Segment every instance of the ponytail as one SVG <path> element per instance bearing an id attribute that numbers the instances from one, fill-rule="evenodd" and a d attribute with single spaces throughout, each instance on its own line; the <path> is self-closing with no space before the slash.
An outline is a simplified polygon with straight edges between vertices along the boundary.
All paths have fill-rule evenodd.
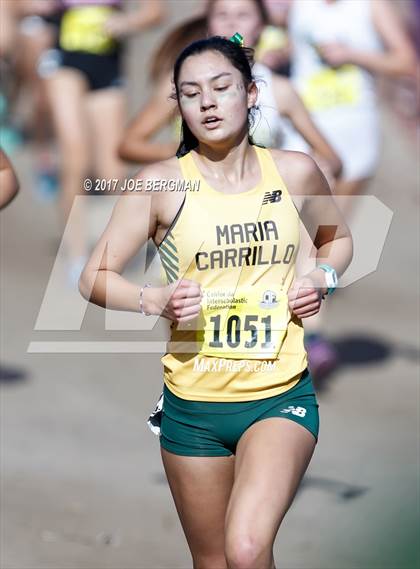
<path id="1" fill-rule="evenodd" d="M 181 132 L 181 141 L 176 153 L 177 158 L 180 158 L 198 146 L 198 141 L 191 131 L 186 122 L 185 119 L 182 119 Z"/>

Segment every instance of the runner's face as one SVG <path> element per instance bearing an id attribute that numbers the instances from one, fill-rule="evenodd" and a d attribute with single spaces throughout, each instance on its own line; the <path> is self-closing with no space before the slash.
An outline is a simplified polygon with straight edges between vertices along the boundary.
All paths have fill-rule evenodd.
<path id="1" fill-rule="evenodd" d="M 191 131 L 200 142 L 211 145 L 219 144 L 236 138 L 248 130 L 248 109 L 255 104 L 256 94 L 256 87 L 252 84 L 247 91 L 241 73 L 221 53 L 212 51 L 206 52 L 187 57 L 182 65 L 178 79 L 179 101 L 181 113 Z"/>
<path id="2" fill-rule="evenodd" d="M 255 46 L 262 31 L 263 24 L 259 10 L 256 4 L 253 0 L 216 0 L 212 2 L 208 20 L 208 26 L 210 35 L 219 35 L 228 38 L 238 32 L 244 37 L 244 45 L 251 47 Z"/>

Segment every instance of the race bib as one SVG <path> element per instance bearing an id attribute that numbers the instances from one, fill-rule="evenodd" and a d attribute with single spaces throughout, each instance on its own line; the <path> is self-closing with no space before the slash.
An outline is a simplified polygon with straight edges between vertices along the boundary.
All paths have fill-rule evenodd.
<path id="1" fill-rule="evenodd" d="M 337 69 L 326 68 L 313 75 L 307 80 L 302 93 L 303 100 L 307 108 L 311 111 L 320 111 L 339 106 L 353 106 L 358 104 L 360 99 L 361 85 L 361 76 L 360 71 L 355 65 L 344 65 Z"/>
<path id="2" fill-rule="evenodd" d="M 289 318 L 288 297 L 282 286 L 253 285 L 255 286 L 239 286 L 235 289 L 223 288 L 211 288 L 203 289 L 202 309 L 204 318 L 204 329 L 198 333 L 198 340 L 201 345 L 200 354 L 211 356 L 238 359 L 275 359 L 279 352 L 286 333 Z"/>
<path id="3" fill-rule="evenodd" d="M 112 7 L 102 6 L 83 6 L 71 8 L 65 12 L 61 21 L 59 43 L 61 48 L 67 51 L 79 51 L 101 55 L 109 53 L 115 50 L 117 43 L 113 38 L 104 32 L 104 26 L 106 21 L 115 11 Z"/>

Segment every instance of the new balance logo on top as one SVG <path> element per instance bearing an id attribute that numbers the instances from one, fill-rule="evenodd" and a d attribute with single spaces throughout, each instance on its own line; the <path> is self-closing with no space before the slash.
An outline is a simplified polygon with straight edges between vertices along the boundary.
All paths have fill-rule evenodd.
<path id="1" fill-rule="evenodd" d="M 279 202 L 281 199 L 282 191 L 280 190 L 275 190 L 271 192 L 265 192 L 263 200 L 262 205 L 264 205 L 268 203 L 272 203 Z"/>

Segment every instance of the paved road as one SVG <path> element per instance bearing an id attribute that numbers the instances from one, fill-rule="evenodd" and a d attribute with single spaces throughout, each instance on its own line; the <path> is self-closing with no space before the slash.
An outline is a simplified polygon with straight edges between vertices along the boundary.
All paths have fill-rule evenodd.
<path id="1" fill-rule="evenodd" d="M 19 199 L 2 214 L 2 359 L 5 365 L 21 367 L 26 376 L 22 380 L 3 383 L 1 423 L 2 515 L 1 569 L 158 569 L 190 568 L 188 551 L 163 474 L 157 440 L 146 427 L 145 420 L 161 390 L 161 368 L 158 353 L 27 353 L 30 342 L 63 342 L 60 346 L 75 346 L 70 342 L 105 341 L 135 342 L 149 336 L 141 331 L 105 331 L 103 310 L 89 306 L 80 331 L 34 329 L 57 253 L 57 229 L 53 206 L 40 205 L 31 195 L 33 156 L 29 147 L 15 161 L 23 185 Z M 321 421 L 320 441 L 301 490 L 279 534 L 275 549 L 278 566 L 289 569 L 403 569 L 417 567 L 414 557 L 419 500 L 418 483 L 418 435 L 419 403 L 418 372 L 418 266 L 419 200 L 415 150 L 392 116 L 384 109 L 384 148 L 380 168 L 368 191 L 379 198 L 395 213 L 377 270 L 331 298 L 325 326 L 342 354 L 343 364 L 320 391 Z M 75 299 L 61 293 L 56 315 L 74 316 Z M 98 232 L 109 204 L 99 198 L 93 213 Z M 163 325 L 151 335 L 157 343 L 165 338 Z M 137 264 L 129 272 L 136 279 Z M 374 231 L 376 220 L 372 216 L 371 226 Z M 60 286 L 59 275 L 53 286 Z"/>

